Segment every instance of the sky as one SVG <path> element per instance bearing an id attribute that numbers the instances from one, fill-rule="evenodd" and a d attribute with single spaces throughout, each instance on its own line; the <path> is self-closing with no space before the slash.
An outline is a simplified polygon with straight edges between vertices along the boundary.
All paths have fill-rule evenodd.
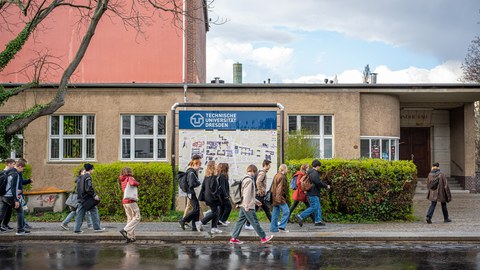
<path id="1" fill-rule="evenodd" d="M 210 7 L 209 17 L 212 22 L 226 22 L 218 24 L 212 23 L 207 36 L 207 82 L 218 76 L 227 83 L 233 83 L 233 63 L 242 63 L 243 75 L 243 83 L 262 83 L 269 80 L 273 83 L 324 83 L 324 79 L 335 80 L 339 83 L 362 83 L 365 66 L 369 65 L 370 71 L 378 74 L 376 83 L 459 83 L 462 74 L 461 65 L 464 61 L 468 48 L 475 36 L 480 36 L 480 0 L 383 0 L 303 0 L 299 1 L 283 0 L 215 0 Z"/>

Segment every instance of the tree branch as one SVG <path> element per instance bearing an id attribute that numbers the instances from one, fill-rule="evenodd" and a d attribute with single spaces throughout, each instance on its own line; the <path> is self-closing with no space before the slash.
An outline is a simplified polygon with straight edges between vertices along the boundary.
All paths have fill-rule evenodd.
<path id="1" fill-rule="evenodd" d="M 81 61 L 82 60 L 94 34 L 98 23 L 107 9 L 109 0 L 98 0 L 95 10 L 90 23 L 75 56 L 62 75 L 56 96 L 51 102 L 45 105 L 37 105 L 30 109 L 28 114 L 16 119 L 6 128 L 5 132 L 7 136 L 14 134 L 25 127 L 30 123 L 39 117 L 52 114 L 57 110 L 64 105 L 66 92 L 67 92 L 68 84 L 69 79 L 78 66 Z"/>

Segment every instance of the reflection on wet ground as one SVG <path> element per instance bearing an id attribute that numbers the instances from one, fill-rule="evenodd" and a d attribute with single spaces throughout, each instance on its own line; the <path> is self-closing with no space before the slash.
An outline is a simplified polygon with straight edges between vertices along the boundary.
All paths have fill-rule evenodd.
<path id="1" fill-rule="evenodd" d="M 336 244 L 298 245 L 279 243 L 273 243 L 269 245 L 261 245 L 254 243 L 250 243 L 239 246 L 232 246 L 224 243 L 191 245 L 127 245 L 88 243 L 64 243 L 54 242 L 38 243 L 24 242 L 22 243 L 0 243 L 0 269 L 143 269 L 303 269 L 475 269 L 480 268 L 480 244 L 446 244 L 420 243 L 382 244 L 340 243 Z"/>

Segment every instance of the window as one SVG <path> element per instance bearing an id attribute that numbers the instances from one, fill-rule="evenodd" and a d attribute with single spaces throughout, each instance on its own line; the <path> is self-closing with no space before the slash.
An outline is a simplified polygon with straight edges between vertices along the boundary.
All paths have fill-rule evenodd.
<path id="1" fill-rule="evenodd" d="M 13 148 L 11 151 L 11 152 L 6 155 L 9 158 L 17 159 L 19 158 L 23 158 L 24 148 L 23 130 L 16 133 L 16 136 L 18 140 L 18 144 L 15 146 L 15 144 Z M 11 116 L 9 115 L 0 115 L 0 121 L 4 120 L 9 117 Z M 3 153 L 0 153 L 1 154 L 0 156 L 3 156 Z"/>
<path id="2" fill-rule="evenodd" d="M 398 160 L 398 144 L 399 138 L 383 137 L 365 137 L 361 136 L 361 157 L 366 158 L 381 158 L 387 160 Z"/>
<path id="3" fill-rule="evenodd" d="M 333 116 L 329 115 L 289 115 L 288 121 L 289 129 L 289 133 L 302 130 L 306 130 L 308 134 L 306 137 L 310 144 L 318 150 L 317 157 L 322 158 L 333 158 L 334 149 L 333 138 Z"/>
<path id="4" fill-rule="evenodd" d="M 57 115 L 50 117 L 50 143 L 49 150 L 50 160 L 57 161 L 69 161 L 76 160 L 80 161 L 95 160 L 95 116 L 91 115 Z"/>
<path id="5" fill-rule="evenodd" d="M 166 115 L 123 115 L 121 118 L 121 160 L 166 160 Z"/>

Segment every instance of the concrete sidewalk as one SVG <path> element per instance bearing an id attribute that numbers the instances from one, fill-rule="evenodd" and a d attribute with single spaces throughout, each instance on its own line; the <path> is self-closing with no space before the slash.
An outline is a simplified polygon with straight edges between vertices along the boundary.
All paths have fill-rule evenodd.
<path id="1" fill-rule="evenodd" d="M 296 224 L 288 224 L 289 233 L 274 233 L 274 242 L 316 242 L 333 241 L 338 242 L 395 241 L 480 242 L 480 194 L 452 193 L 453 201 L 447 205 L 452 223 L 444 223 L 440 205 L 438 203 L 433 219 L 433 224 L 426 224 L 425 219 L 426 212 L 430 204 L 425 198 L 426 194 L 416 193 L 414 201 L 415 216 L 420 220 L 413 222 L 394 222 L 370 224 L 345 224 L 329 223 L 324 227 L 315 227 L 310 222 L 301 227 Z M 16 236 L 14 232 L 0 234 L 0 242 L 27 241 L 62 241 L 85 242 L 113 242 L 124 243 L 123 239 L 119 232 L 123 227 L 124 223 L 101 223 L 106 228 L 106 232 L 96 233 L 85 228 L 83 234 L 76 234 L 71 231 L 62 230 L 59 223 L 50 223 L 30 222 L 33 227 L 31 235 L 25 236 Z M 194 232 L 190 230 L 182 231 L 178 223 L 169 222 L 159 223 L 141 223 L 137 228 L 137 243 L 190 243 L 217 242 L 228 243 L 235 221 L 231 219 L 231 224 L 227 227 L 218 227 L 224 232 L 213 237 L 206 232 Z M 242 230 L 239 240 L 257 242 L 260 240 L 253 231 Z M 262 226 L 268 235 L 269 223 L 262 223 Z"/>

